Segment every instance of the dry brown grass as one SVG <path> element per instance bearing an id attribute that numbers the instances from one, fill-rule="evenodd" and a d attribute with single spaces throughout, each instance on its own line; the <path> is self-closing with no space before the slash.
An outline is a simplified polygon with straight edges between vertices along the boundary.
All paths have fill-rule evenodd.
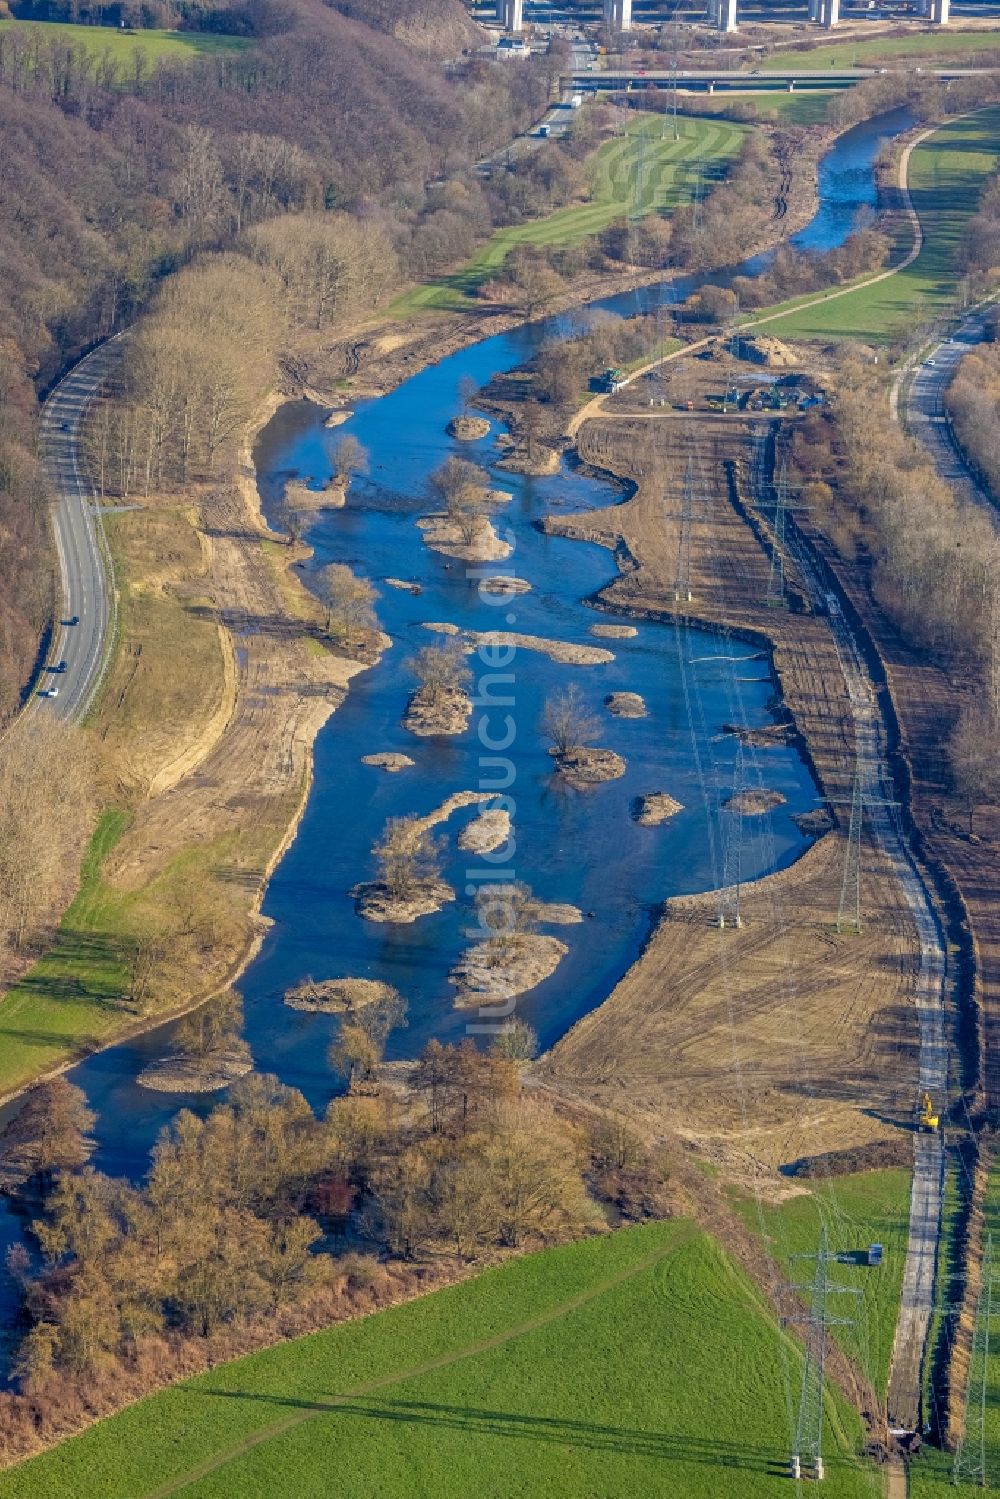
<path id="1" fill-rule="evenodd" d="M 646 951 L 603 1005 L 581 1021 L 541 1064 L 547 1081 L 596 1103 L 632 1109 L 650 1130 L 672 1129 L 686 1136 L 738 1177 L 809 1154 L 866 1143 L 909 1121 L 915 1083 L 915 937 L 909 912 L 881 855 L 868 847 L 862 876 L 867 926 L 860 937 L 835 932 L 843 863 L 843 834 L 823 837 L 794 867 L 743 889 L 743 930 L 718 930 L 716 896 L 672 900 Z M 676 414 L 656 420 L 605 416 L 583 428 L 581 451 L 589 460 L 640 482 L 636 495 L 616 508 L 552 521 L 550 528 L 615 547 L 625 570 L 604 595 L 617 607 L 641 613 L 672 614 L 680 491 L 692 438 L 700 463 L 703 516 L 692 530 L 692 601 L 682 607 L 687 616 L 771 639 L 785 708 L 805 741 L 825 794 L 844 797 L 853 771 L 854 727 L 834 641 L 825 619 L 766 608 L 768 555 L 731 500 L 724 465 L 749 459 L 751 430 L 747 420 Z"/>

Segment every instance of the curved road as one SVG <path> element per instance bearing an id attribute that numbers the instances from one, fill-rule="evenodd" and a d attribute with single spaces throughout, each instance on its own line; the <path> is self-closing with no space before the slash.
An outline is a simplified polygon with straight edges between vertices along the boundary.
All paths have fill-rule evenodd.
<path id="1" fill-rule="evenodd" d="M 956 489 L 960 497 L 982 506 L 994 507 L 993 499 L 970 468 L 955 439 L 945 413 L 944 396 L 962 358 L 986 338 L 986 312 L 978 309 L 964 318 L 949 338 L 937 346 L 927 360 L 918 367 L 906 390 L 903 408 L 905 426 L 926 448 L 940 476 Z"/>
<path id="2" fill-rule="evenodd" d="M 49 713 L 63 720 L 79 719 L 86 713 L 101 678 L 116 607 L 109 556 L 102 520 L 94 493 L 82 469 L 79 450 L 82 424 L 87 409 L 120 360 L 122 348 L 119 334 L 82 359 L 55 388 L 42 407 L 41 452 L 54 494 L 52 521 L 62 583 L 62 614 L 54 629 L 47 664 L 42 670 L 38 691 L 29 704 L 29 711 Z M 51 669 L 64 661 L 65 669 Z"/>

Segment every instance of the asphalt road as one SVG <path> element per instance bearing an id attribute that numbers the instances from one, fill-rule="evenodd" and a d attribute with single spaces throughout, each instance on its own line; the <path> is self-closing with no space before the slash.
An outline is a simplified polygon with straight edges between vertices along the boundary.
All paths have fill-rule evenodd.
<path id="1" fill-rule="evenodd" d="M 43 668 L 39 691 L 30 706 L 30 711 L 51 714 L 64 721 L 82 718 L 100 681 L 114 608 L 113 585 L 109 585 L 106 545 L 95 496 L 84 474 L 81 459 L 82 423 L 87 409 L 121 357 L 122 345 L 117 337 L 99 346 L 71 370 L 44 403 L 41 424 L 41 452 L 53 491 L 53 527 L 62 583 L 62 612 L 54 628 L 47 666 Z M 51 670 L 64 661 L 65 669 Z"/>
<path id="2" fill-rule="evenodd" d="M 942 478 L 956 489 L 961 496 L 977 504 L 991 506 L 992 498 L 970 469 L 954 439 L 945 415 L 944 395 L 962 357 L 985 338 L 985 316 L 977 311 L 964 319 L 949 339 L 939 345 L 916 371 L 906 390 L 904 416 L 906 429 L 925 446 Z"/>

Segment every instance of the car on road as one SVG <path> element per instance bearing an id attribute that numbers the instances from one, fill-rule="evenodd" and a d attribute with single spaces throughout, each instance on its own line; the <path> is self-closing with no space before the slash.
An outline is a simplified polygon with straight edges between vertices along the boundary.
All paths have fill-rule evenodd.
<path id="1" fill-rule="evenodd" d="M 925 366 L 932 367 L 936 365 L 936 360 L 932 357 L 925 360 Z"/>
<path id="2" fill-rule="evenodd" d="M 56 698 L 59 694 L 59 686 L 53 686 L 42 691 L 40 695 L 49 698 Z"/>
<path id="3" fill-rule="evenodd" d="M 80 617 L 78 615 L 74 615 L 62 622 L 66 627 L 73 627 L 79 625 L 80 621 Z"/>
<path id="4" fill-rule="evenodd" d="M 67 668 L 67 663 L 64 659 L 58 662 L 50 664 L 47 668 L 48 671 L 52 673 L 62 674 L 66 672 Z"/>

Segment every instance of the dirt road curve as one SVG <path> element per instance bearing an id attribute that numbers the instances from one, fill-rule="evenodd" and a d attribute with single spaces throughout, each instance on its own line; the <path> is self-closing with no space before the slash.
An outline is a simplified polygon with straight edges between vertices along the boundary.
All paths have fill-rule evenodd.
<path id="1" fill-rule="evenodd" d="M 889 860 L 912 915 L 920 944 L 916 999 L 919 1038 L 919 1084 L 940 1101 L 946 1085 L 948 1056 L 944 1025 L 945 941 L 893 799 L 893 786 L 885 754 L 885 733 L 875 689 L 857 639 L 839 607 L 829 612 L 829 623 L 837 645 L 854 720 L 857 758 L 866 799 L 865 824 Z M 932 1313 L 937 1244 L 943 1196 L 943 1142 L 940 1134 L 914 1136 L 914 1166 L 908 1246 L 888 1394 L 889 1423 L 899 1431 L 912 1432 L 919 1429 L 922 1361 Z M 787 542 L 815 606 L 825 607 L 825 590 L 808 545 L 792 526 Z M 764 485 L 763 445 L 760 441 L 759 484 Z"/>

